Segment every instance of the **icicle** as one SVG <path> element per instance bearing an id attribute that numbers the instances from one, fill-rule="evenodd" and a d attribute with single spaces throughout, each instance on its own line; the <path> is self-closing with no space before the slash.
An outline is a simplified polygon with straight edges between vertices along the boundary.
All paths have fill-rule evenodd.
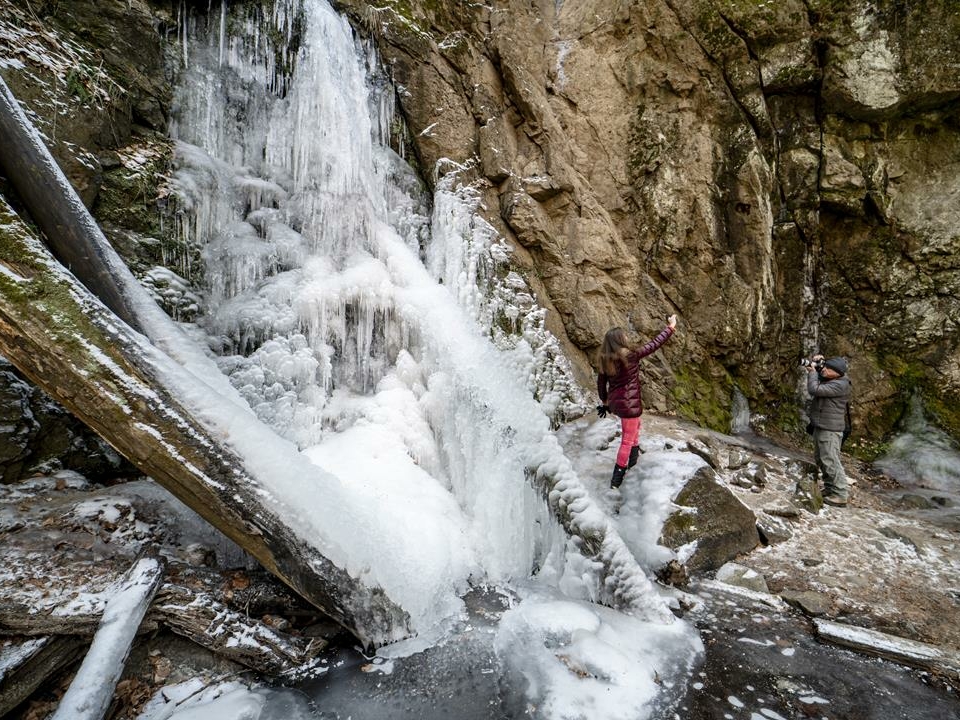
<path id="1" fill-rule="evenodd" d="M 188 56 L 188 12 L 187 12 L 185 0 L 182 0 L 180 6 L 179 17 L 182 42 L 182 63 L 184 68 L 189 67 Z"/>
<path id="2" fill-rule="evenodd" d="M 223 67 L 226 38 L 227 5 L 226 0 L 221 0 L 220 24 L 219 37 L 219 47 L 218 66 Z"/>
<path id="3" fill-rule="evenodd" d="M 731 412 L 731 422 L 730 433 L 736 434 L 748 431 L 750 428 L 750 413 L 748 401 L 739 388 L 734 387 L 732 395 Z"/>

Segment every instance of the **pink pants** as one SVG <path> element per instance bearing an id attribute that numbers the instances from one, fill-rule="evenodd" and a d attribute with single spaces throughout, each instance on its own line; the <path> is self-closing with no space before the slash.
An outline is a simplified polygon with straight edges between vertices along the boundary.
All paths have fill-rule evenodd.
<path id="1" fill-rule="evenodd" d="M 639 444 L 639 436 L 642 426 L 641 417 L 634 418 L 621 418 L 621 426 L 622 432 L 621 443 L 617 453 L 616 464 L 621 467 L 627 467 L 631 449 Z"/>

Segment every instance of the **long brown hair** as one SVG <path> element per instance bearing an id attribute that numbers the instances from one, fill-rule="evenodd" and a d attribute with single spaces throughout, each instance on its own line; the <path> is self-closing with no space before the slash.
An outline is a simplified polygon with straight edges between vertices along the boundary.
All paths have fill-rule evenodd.
<path id="1" fill-rule="evenodd" d="M 611 329 L 606 333 L 599 352 L 598 363 L 601 372 L 607 375 L 614 375 L 626 365 L 627 358 L 633 347 L 628 341 L 625 331 L 620 326 Z"/>

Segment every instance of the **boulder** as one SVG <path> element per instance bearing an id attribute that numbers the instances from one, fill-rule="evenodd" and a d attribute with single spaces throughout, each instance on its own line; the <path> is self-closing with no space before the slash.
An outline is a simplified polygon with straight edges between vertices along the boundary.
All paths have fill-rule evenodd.
<path id="1" fill-rule="evenodd" d="M 757 516 L 757 528 L 761 542 L 765 545 L 770 545 L 779 543 L 788 540 L 793 536 L 793 532 L 788 521 L 781 516 L 766 512 L 760 512 Z M 794 511 L 795 515 L 799 517 L 799 511 Z M 777 512 L 783 512 L 783 509 L 777 509 Z"/>
<path id="2" fill-rule="evenodd" d="M 795 494 L 797 502 L 805 509 L 814 514 L 819 513 L 823 506 L 823 502 L 822 493 L 815 475 L 805 475 L 797 479 Z"/>
<path id="3" fill-rule="evenodd" d="M 696 542 L 696 548 L 685 564 L 690 572 L 701 572 L 715 569 L 732 559 L 755 548 L 760 542 L 754 513 L 736 498 L 731 491 L 721 484 L 715 471 L 707 466 L 699 469 L 681 490 L 674 502 L 682 508 L 669 516 L 664 525 L 660 541 L 664 545 L 673 549 Z"/>
<path id="4" fill-rule="evenodd" d="M 763 575 L 747 567 L 735 563 L 729 562 L 720 567 L 716 573 L 716 580 L 727 584 L 745 588 L 757 592 L 768 593 L 769 591 L 766 581 Z"/>
<path id="5" fill-rule="evenodd" d="M 15 482 L 37 471 L 54 471 L 65 468 L 75 471 L 96 483 L 141 474 L 94 433 L 38 388 L 21 377 L 5 359 L 0 358 L 0 483 Z"/>
<path id="6" fill-rule="evenodd" d="M 800 610 L 805 614 L 809 616 L 816 617 L 829 613 L 832 608 L 832 600 L 827 596 L 821 593 L 813 591 L 803 591 L 785 590 L 780 593 L 781 598 L 790 605 Z"/>

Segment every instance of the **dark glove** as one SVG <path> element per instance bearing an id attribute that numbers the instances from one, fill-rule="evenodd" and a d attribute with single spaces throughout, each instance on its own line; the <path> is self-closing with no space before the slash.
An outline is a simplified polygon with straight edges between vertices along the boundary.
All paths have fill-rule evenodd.
<path id="1" fill-rule="evenodd" d="M 601 404 L 597 406 L 596 410 L 599 417 L 601 418 L 605 418 L 610 408 L 606 405 Z"/>

